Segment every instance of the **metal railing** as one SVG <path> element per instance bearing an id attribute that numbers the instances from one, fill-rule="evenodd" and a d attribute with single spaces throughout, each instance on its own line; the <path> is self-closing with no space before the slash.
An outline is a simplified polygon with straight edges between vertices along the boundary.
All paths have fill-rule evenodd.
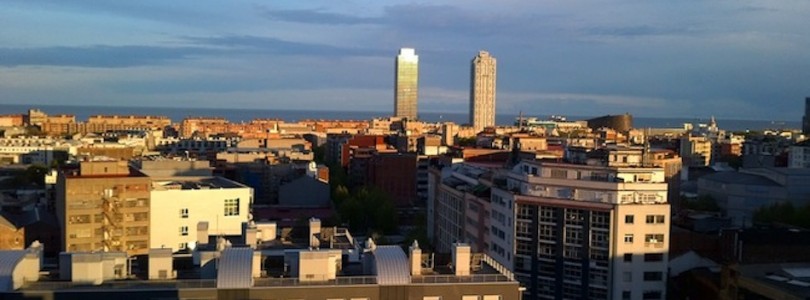
<path id="1" fill-rule="evenodd" d="M 254 282 L 254 287 L 292 286 L 323 286 L 346 285 L 365 285 L 376 284 L 377 280 L 376 276 L 344 276 L 329 280 L 324 280 L 302 281 L 297 278 L 256 278 Z"/>
<path id="2" fill-rule="evenodd" d="M 430 284 L 453 283 L 474 283 L 497 282 L 507 282 L 514 281 L 502 274 L 475 274 L 468 276 L 444 275 L 427 275 L 412 277 L 411 282 L 421 284 Z"/>
<path id="3" fill-rule="evenodd" d="M 84 283 L 64 281 L 48 281 L 26 282 L 21 290 L 52 290 L 75 289 L 141 289 L 145 290 L 152 289 L 182 289 L 205 288 L 216 288 L 216 279 L 192 279 L 190 280 L 128 280 L 106 281 L 97 285 L 90 283 Z"/>

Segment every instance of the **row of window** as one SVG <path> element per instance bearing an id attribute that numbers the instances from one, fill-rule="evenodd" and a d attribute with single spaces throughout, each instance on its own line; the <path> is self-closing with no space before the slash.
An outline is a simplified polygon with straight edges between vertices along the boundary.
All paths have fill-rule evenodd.
<path id="1" fill-rule="evenodd" d="M 644 291 L 642 295 L 642 299 L 647 300 L 654 300 L 663 299 L 662 292 L 660 291 Z M 622 299 L 624 300 L 628 300 L 632 299 L 632 295 L 631 291 L 623 291 L 622 294 Z"/>
<path id="2" fill-rule="evenodd" d="M 645 253 L 643 257 L 644 257 L 644 262 L 658 262 L 663 261 L 663 253 Z M 624 262 L 632 262 L 633 260 L 634 254 L 630 253 L 626 253 L 625 255 L 624 253 Z"/>
<path id="3" fill-rule="evenodd" d="M 643 272 L 643 279 L 645 282 L 649 282 L 662 281 L 663 279 L 663 272 L 657 271 L 649 271 L 647 272 Z M 631 272 L 623 272 L 623 281 L 626 282 L 632 282 L 633 280 L 632 275 L 634 274 Z"/>
<path id="4" fill-rule="evenodd" d="M 663 215 L 646 215 L 645 222 L 647 224 L 664 224 L 665 222 L 665 216 Z M 625 215 L 625 224 L 634 224 L 635 219 L 634 215 L 630 214 L 629 215 Z"/>
<path id="5" fill-rule="evenodd" d="M 644 238 L 644 242 L 647 243 L 660 244 L 664 243 L 664 234 L 645 234 Z M 634 241 L 634 234 L 625 234 L 624 237 L 624 242 L 627 243 L 633 243 Z"/>

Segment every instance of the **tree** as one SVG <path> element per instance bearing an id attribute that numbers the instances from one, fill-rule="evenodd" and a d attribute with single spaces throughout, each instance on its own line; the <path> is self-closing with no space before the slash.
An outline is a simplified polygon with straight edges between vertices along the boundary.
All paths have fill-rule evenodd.
<path id="1" fill-rule="evenodd" d="M 33 184 L 39 186 L 44 186 L 44 179 L 49 169 L 45 166 L 40 164 L 33 164 L 27 168 L 24 172 L 18 175 L 13 178 L 12 182 L 14 186 L 25 186 Z"/>
<path id="2" fill-rule="evenodd" d="M 717 212 L 721 211 L 721 209 L 714 198 L 710 195 L 702 195 L 694 200 L 682 199 L 682 207 L 686 209 L 690 209 L 698 211 L 708 211 Z"/>
<path id="3" fill-rule="evenodd" d="M 338 207 L 341 221 L 347 223 L 352 231 L 363 232 L 369 232 L 392 233 L 396 231 L 397 227 L 397 217 L 395 208 L 390 197 L 379 189 L 363 187 L 359 188 L 354 192 L 345 197 L 345 186 L 337 190 L 335 194 L 342 194 L 344 198 L 335 202 Z"/>
<path id="4" fill-rule="evenodd" d="M 762 207 L 755 211 L 753 218 L 755 222 L 762 223 L 781 223 L 808 228 L 810 228 L 810 204 L 800 207 L 796 207 L 790 202 L 784 202 Z"/>

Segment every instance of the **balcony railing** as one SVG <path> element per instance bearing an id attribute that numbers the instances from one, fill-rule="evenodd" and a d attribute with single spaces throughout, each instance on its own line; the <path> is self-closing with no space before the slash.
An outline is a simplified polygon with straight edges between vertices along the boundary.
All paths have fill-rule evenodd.
<path id="1" fill-rule="evenodd" d="M 430 284 L 453 283 L 474 283 L 497 282 L 508 282 L 512 281 L 507 276 L 500 274 L 476 274 L 468 276 L 444 275 L 425 275 L 411 278 L 411 283 L 422 284 Z"/>
<path id="2" fill-rule="evenodd" d="M 322 286 L 345 285 L 369 285 L 376 284 L 377 280 L 376 276 L 345 276 L 341 277 L 336 277 L 335 279 L 314 281 L 302 281 L 297 278 L 256 278 L 254 282 L 254 287 L 294 286 Z"/>

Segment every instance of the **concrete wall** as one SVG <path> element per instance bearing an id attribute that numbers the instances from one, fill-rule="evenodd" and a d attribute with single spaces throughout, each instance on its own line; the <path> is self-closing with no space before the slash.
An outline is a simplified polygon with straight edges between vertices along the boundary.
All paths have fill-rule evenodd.
<path id="1" fill-rule="evenodd" d="M 165 190 L 161 191 L 153 190 L 151 194 L 151 205 L 150 248 L 170 248 L 177 252 L 181 243 L 186 243 L 190 247 L 197 242 L 197 224 L 201 221 L 207 221 L 209 225 L 209 235 L 241 235 L 241 223 L 248 221 L 249 207 L 253 197 L 252 189 L 247 187 L 242 188 L 205 189 L 193 190 Z M 224 216 L 224 204 L 226 199 L 236 199 L 239 198 L 239 216 Z M 180 229 L 184 226 L 188 228 L 187 235 L 182 235 Z M 181 209 L 188 209 L 188 215 L 184 218 L 181 213 Z"/>
<path id="2" fill-rule="evenodd" d="M 613 284 L 611 289 L 612 299 L 622 299 L 622 291 L 631 291 L 631 299 L 640 299 L 645 291 L 661 291 L 662 299 L 666 299 L 666 283 L 668 264 L 668 251 L 671 238 L 670 233 L 670 221 L 671 217 L 669 204 L 656 204 L 652 205 L 617 205 L 613 212 L 612 219 L 611 237 L 612 279 Z M 644 281 L 644 272 L 661 272 L 662 277 L 661 281 Z M 644 254 L 662 253 L 664 258 L 659 262 L 645 262 Z M 656 243 L 645 243 L 645 236 L 649 234 L 663 234 L 663 240 Z M 663 216 L 665 222 L 648 224 L 646 220 L 646 216 Z M 627 223 L 625 218 L 629 215 L 633 215 L 633 224 Z M 632 262 L 625 261 L 625 254 L 632 254 Z M 631 281 L 625 281 L 625 272 L 630 272 Z M 632 242 L 625 242 L 626 235 L 632 235 Z"/>

